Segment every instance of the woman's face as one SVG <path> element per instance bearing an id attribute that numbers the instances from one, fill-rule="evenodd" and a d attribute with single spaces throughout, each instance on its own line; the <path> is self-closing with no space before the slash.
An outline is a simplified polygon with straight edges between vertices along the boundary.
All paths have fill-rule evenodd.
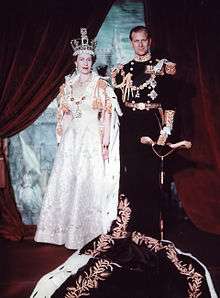
<path id="1" fill-rule="evenodd" d="M 78 72 L 83 74 L 87 74 L 91 72 L 92 62 L 92 56 L 89 54 L 79 54 L 77 57 L 77 59 L 75 63 L 76 63 L 76 65 Z"/>

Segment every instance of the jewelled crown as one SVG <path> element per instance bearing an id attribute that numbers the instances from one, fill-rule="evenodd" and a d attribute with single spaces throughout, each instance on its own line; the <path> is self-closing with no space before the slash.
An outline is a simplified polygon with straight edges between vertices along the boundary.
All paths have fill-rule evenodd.
<path id="1" fill-rule="evenodd" d="M 73 39 L 70 43 L 73 50 L 73 56 L 76 56 L 83 53 L 89 54 L 94 56 L 95 55 L 96 41 L 92 40 L 89 41 L 89 39 L 87 35 L 87 29 L 85 28 L 80 28 L 81 38 L 77 39 Z"/>

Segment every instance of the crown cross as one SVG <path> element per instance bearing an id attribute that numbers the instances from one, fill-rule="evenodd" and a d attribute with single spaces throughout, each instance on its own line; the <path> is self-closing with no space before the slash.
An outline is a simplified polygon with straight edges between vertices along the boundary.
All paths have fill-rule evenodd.
<path id="1" fill-rule="evenodd" d="M 96 42 L 93 40 L 89 41 L 89 39 L 87 35 L 87 29 L 85 28 L 80 28 L 81 38 L 77 39 L 72 39 L 70 43 L 73 50 L 73 56 L 76 56 L 83 53 L 89 54 L 93 56 L 95 55 Z"/>

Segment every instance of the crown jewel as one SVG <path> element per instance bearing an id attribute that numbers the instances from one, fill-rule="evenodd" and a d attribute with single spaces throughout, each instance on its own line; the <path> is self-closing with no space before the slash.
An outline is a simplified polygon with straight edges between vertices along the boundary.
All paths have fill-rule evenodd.
<path id="1" fill-rule="evenodd" d="M 70 41 L 71 46 L 73 50 L 73 56 L 75 56 L 84 53 L 89 54 L 94 56 L 95 55 L 96 41 L 92 40 L 89 41 L 89 39 L 87 35 L 87 29 L 85 28 L 80 28 L 81 38 L 77 39 L 74 39 Z"/>

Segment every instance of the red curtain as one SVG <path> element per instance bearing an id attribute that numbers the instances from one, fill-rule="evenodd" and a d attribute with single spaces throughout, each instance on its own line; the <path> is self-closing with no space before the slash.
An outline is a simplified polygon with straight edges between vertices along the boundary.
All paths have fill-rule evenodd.
<path id="1" fill-rule="evenodd" d="M 0 70 L 1 75 L 0 86 L 0 186 L 0 210 L 1 214 L 0 225 L 0 235 L 8 239 L 14 240 L 18 240 L 24 237 L 27 227 L 22 224 L 21 217 L 17 210 L 14 198 L 14 194 L 11 186 L 4 143 L 5 139 L 12 136 L 21 131 L 34 122 L 45 109 L 56 95 L 65 75 L 71 72 L 72 66 L 70 40 L 79 36 L 80 27 L 87 27 L 90 36 L 94 38 L 114 0 L 101 1 L 83 0 L 77 1 L 65 0 L 61 1 L 57 0 L 48 0 L 42 1 L 26 0 L 17 2 L 8 0 L 4 5 L 4 9 L 1 10 L 0 17 Z"/>
<path id="2" fill-rule="evenodd" d="M 145 0 L 146 16 L 146 22 L 151 24 L 155 42 L 155 46 L 167 49 L 172 58 L 177 64 L 177 76 L 182 87 L 179 98 L 179 106 L 178 112 L 181 129 L 182 138 L 192 139 L 193 143 L 192 149 L 186 153 L 183 152 L 176 156 L 175 165 L 179 165 L 175 169 L 174 177 L 178 192 L 184 208 L 187 214 L 195 225 L 202 230 L 212 233 L 220 234 L 220 121 L 219 113 L 220 111 L 220 78 L 219 74 L 220 64 L 220 32 L 219 28 L 220 12 L 220 7 L 218 1 L 205 1 L 195 0 L 177 1 L 169 0 L 164 3 L 158 0 Z M 189 126 L 193 127 L 192 132 Z"/>

